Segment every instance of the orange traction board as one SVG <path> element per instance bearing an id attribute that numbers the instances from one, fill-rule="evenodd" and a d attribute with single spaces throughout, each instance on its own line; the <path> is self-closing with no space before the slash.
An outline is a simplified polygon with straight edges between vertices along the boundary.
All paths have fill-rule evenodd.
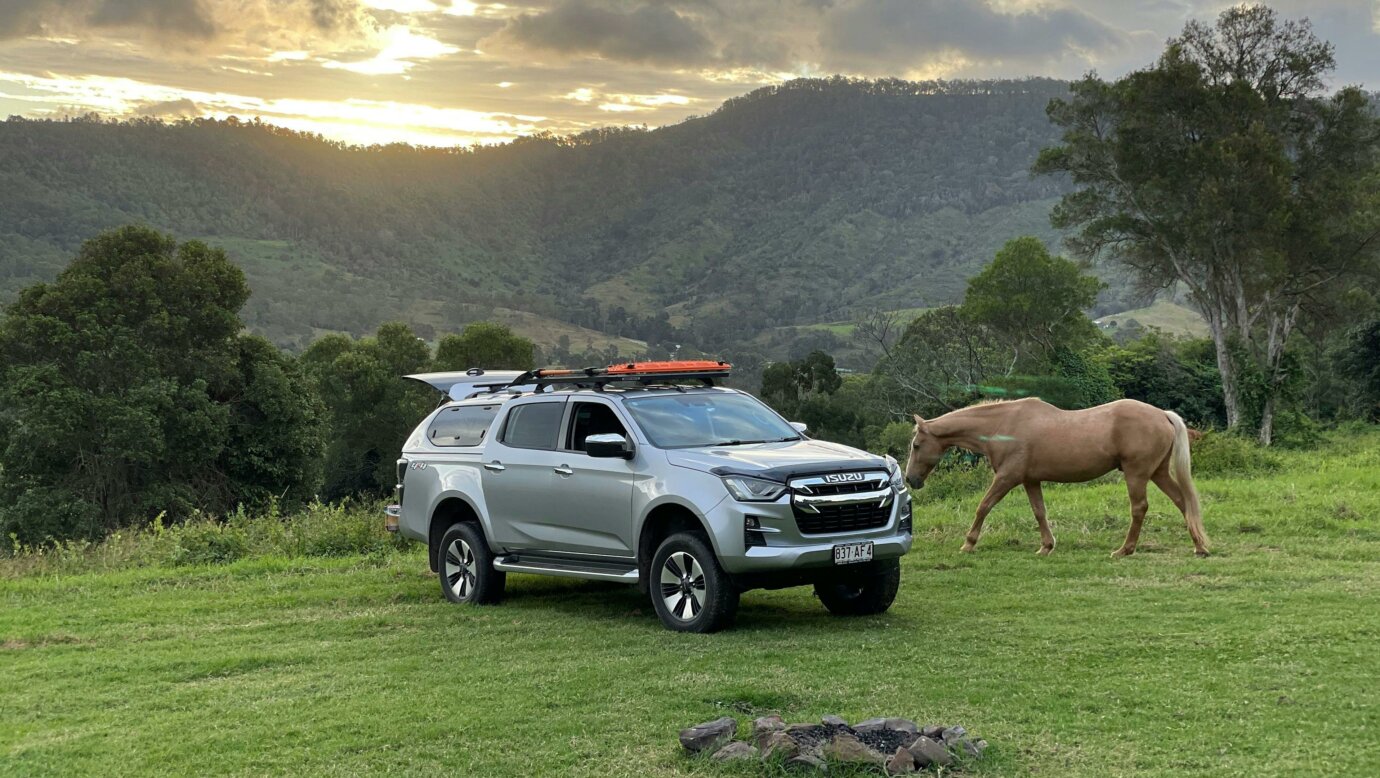
<path id="1" fill-rule="evenodd" d="M 700 360 L 683 360 L 679 361 L 657 361 L 612 365 L 607 368 L 607 375 L 651 375 L 671 373 L 677 374 L 694 373 L 714 373 L 721 372 L 726 373 L 731 369 L 731 365 L 723 361 Z"/>

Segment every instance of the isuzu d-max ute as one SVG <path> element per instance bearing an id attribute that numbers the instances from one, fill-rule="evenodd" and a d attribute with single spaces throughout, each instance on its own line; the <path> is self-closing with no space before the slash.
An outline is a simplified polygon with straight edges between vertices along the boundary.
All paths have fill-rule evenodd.
<path id="1" fill-rule="evenodd" d="M 426 545 L 444 597 L 456 603 L 498 603 L 509 571 L 637 584 L 648 595 L 664 626 L 675 631 L 712 632 L 732 624 L 742 591 L 810 584 L 829 612 L 840 615 L 875 614 L 890 608 L 899 584 L 899 560 L 912 546 L 911 501 L 896 460 L 806 437 L 804 425 L 792 424 L 750 394 L 716 385 L 729 366 L 712 362 L 662 362 L 582 370 L 482 371 L 414 375 L 449 397 L 410 434 L 398 463 L 397 504 L 389 507 L 388 527 Z"/>

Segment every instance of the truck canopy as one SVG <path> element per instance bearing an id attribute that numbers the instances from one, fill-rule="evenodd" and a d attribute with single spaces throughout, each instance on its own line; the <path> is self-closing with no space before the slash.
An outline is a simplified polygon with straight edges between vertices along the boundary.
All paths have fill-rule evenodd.
<path id="1" fill-rule="evenodd" d="M 406 375 L 405 378 L 427 384 L 453 400 L 461 400 L 479 393 L 500 390 L 509 386 L 516 379 L 523 375 L 523 371 L 505 370 L 487 371 L 473 368 L 465 371 L 436 372 Z M 531 387 L 513 386 L 515 390 Z"/>

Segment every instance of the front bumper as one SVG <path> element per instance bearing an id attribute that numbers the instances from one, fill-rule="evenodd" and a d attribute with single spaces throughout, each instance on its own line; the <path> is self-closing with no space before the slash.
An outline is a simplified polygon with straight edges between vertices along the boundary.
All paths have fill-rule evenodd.
<path id="1" fill-rule="evenodd" d="M 800 530 L 788 495 L 773 503 L 748 503 L 727 499 L 717 505 L 706 518 L 714 534 L 721 565 L 731 574 L 807 571 L 817 569 L 847 569 L 848 566 L 834 566 L 833 547 L 845 543 L 871 541 L 874 545 L 873 558 L 878 561 L 897 558 L 907 553 L 912 546 L 910 494 L 904 493 L 894 500 L 888 523 L 872 529 L 805 535 Z M 761 529 L 756 536 L 765 545 L 749 545 L 746 527 L 747 517 L 754 517 Z"/>

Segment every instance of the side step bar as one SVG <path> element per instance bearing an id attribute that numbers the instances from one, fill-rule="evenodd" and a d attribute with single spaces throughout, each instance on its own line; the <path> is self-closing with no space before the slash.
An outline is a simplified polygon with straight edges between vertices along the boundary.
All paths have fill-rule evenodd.
<path id="1" fill-rule="evenodd" d="M 512 556 L 500 556 L 495 559 L 493 565 L 496 570 L 503 571 L 616 582 L 634 584 L 638 582 L 638 570 L 634 567 L 625 568 L 621 566 L 607 565 L 591 565 L 548 559 L 522 559 Z"/>

